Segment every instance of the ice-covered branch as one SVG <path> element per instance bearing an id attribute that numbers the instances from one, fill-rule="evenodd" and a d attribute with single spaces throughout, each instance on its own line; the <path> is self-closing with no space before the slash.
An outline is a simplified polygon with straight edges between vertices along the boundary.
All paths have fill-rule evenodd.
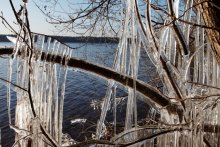
<path id="1" fill-rule="evenodd" d="M 133 79 L 129 76 L 119 73 L 111 69 L 112 68 L 103 67 L 99 65 L 81 60 L 74 58 L 70 58 L 68 63 L 67 66 L 81 69 L 103 77 L 104 78 L 108 79 L 112 79 L 125 86 L 129 86 L 129 87 L 133 88 Z M 148 98 L 155 102 L 159 105 L 163 107 L 165 107 L 169 105 L 172 105 L 169 99 L 159 91 L 155 88 L 145 83 L 138 80 L 136 81 L 136 85 L 137 91 L 138 91 L 143 95 Z M 53 62 L 64 65 L 65 64 L 65 60 L 59 55 L 47 54 L 43 52 L 42 53 L 41 59 L 44 60 L 46 60 L 48 62 Z M 12 52 L 12 48 L 3 48 L 1 49 L 0 50 L 0 55 L 7 54 L 11 54 Z"/>

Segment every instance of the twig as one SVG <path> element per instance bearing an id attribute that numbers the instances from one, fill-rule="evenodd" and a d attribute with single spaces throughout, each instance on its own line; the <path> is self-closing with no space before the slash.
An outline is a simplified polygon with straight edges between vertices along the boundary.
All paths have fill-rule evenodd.
<path id="1" fill-rule="evenodd" d="M 204 142 L 207 146 L 208 147 L 212 147 L 209 142 L 205 137 L 206 136 L 203 136 L 203 140 Z"/>
<path id="2" fill-rule="evenodd" d="M 5 81 L 3 82 L 9 83 L 15 87 L 20 89 L 26 92 L 27 92 L 27 89 L 26 89 L 15 84 L 9 81 L 2 78 L 0 78 L 0 80 Z"/>
<path id="3" fill-rule="evenodd" d="M 16 141 L 12 146 L 12 147 L 16 147 L 14 146 L 19 143 L 19 141 L 24 139 L 34 134 L 32 133 L 31 133 L 27 135 L 22 137 L 17 140 Z M 19 145 L 18 144 L 18 146 L 19 146 Z"/>
<path id="4" fill-rule="evenodd" d="M 120 147 L 123 147 L 130 146 L 143 141 L 157 137 L 161 135 L 162 135 L 173 132 L 178 131 L 184 131 L 181 129 L 177 128 L 175 129 L 165 130 L 151 135 L 138 139 L 135 141 L 133 141 L 129 143 L 125 144 Z"/>
<path id="5" fill-rule="evenodd" d="M 192 83 L 193 84 L 202 86 L 215 89 L 220 90 L 220 88 L 213 86 L 209 85 L 196 82 L 191 81 L 187 81 L 187 83 Z"/>
<path id="6" fill-rule="evenodd" d="M 172 0 L 168 0 L 169 7 L 170 11 L 173 21 L 172 21 L 174 32 L 175 32 L 180 43 L 183 49 L 182 53 L 181 51 L 182 55 L 188 55 L 189 53 L 189 46 L 187 44 L 182 32 L 179 27 L 176 23 L 176 18 L 173 8 L 173 2 Z"/>

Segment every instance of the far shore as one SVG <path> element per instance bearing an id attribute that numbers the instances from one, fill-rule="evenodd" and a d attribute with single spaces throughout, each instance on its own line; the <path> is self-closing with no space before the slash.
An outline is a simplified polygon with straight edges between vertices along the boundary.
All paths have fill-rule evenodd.
<path id="1" fill-rule="evenodd" d="M 63 42 L 67 42 L 65 43 L 71 42 L 75 42 L 79 43 L 81 42 L 86 43 L 84 42 L 91 43 L 118 43 L 119 41 L 119 39 L 118 38 L 108 37 L 79 37 L 63 36 L 49 36 L 51 37 L 58 40 L 58 41 Z M 15 36 L 13 35 L 0 35 L 0 42 L 10 42 L 7 38 L 6 36 Z"/>

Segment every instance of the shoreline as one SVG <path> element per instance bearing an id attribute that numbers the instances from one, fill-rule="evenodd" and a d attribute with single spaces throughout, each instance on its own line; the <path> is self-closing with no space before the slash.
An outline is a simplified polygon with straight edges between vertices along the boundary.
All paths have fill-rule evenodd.
<path id="1" fill-rule="evenodd" d="M 71 42 L 82 43 L 88 42 L 86 43 L 117 43 L 119 42 L 119 38 L 109 37 L 79 37 L 63 36 L 49 36 L 61 42 L 65 42 L 67 43 Z M 17 35 L 8 34 L 8 35 L 6 34 L 4 35 L 0 35 L 0 42 L 10 42 L 7 38 L 6 36 L 11 36 L 15 37 Z M 46 38 L 47 40 L 47 37 Z"/>

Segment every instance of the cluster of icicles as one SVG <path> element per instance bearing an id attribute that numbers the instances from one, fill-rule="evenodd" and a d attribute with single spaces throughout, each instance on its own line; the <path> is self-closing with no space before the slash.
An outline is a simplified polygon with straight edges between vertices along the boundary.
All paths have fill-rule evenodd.
<path id="1" fill-rule="evenodd" d="M 8 99 L 9 119 L 10 127 L 16 132 L 15 145 L 25 146 L 31 141 L 33 146 L 44 146 L 45 142 L 45 139 L 40 128 L 44 127 L 46 131 L 50 134 L 52 138 L 62 145 L 62 137 L 63 107 L 64 103 L 65 87 L 67 72 L 67 68 L 66 66 L 68 61 L 71 56 L 72 49 L 65 45 L 64 45 L 57 41 L 45 36 L 33 34 L 32 33 L 34 48 L 32 55 L 31 61 L 29 60 L 30 56 L 30 52 L 27 45 L 21 42 L 17 42 L 16 46 L 17 46 L 19 56 L 14 57 L 10 59 L 9 76 L 9 81 L 11 81 L 12 66 L 15 58 L 17 58 L 17 70 L 16 74 L 17 78 L 16 86 L 8 84 Z M 12 89 L 16 92 L 17 96 L 16 112 L 15 121 L 15 125 L 11 125 L 10 106 L 10 89 Z M 50 59 L 51 62 L 46 62 L 47 54 L 62 55 L 64 63 L 64 67 L 57 65 L 52 61 L 56 59 Z M 41 57 L 42 52 L 46 53 L 43 60 Z M 31 105 L 31 100 L 33 104 L 33 108 Z M 30 92 L 28 90 L 30 86 Z M 31 71 L 28 70 L 31 68 Z"/>
<path id="2" fill-rule="evenodd" d="M 100 118 L 97 123 L 96 133 L 94 139 L 99 140 L 106 134 L 105 120 L 109 107 L 112 106 L 114 120 L 114 135 L 110 141 L 116 144 L 121 144 L 132 143 L 129 145 L 139 146 L 143 145 L 152 147 L 157 146 L 186 146 L 197 147 L 206 146 L 207 142 L 213 146 L 218 146 L 218 130 L 212 129 L 216 133 L 210 133 L 204 131 L 204 125 L 219 126 L 218 98 L 220 83 L 220 68 L 217 63 L 205 34 L 204 29 L 197 27 L 193 34 L 195 38 L 193 47 L 189 47 L 191 26 L 177 21 L 166 26 L 163 26 L 159 32 L 155 32 L 151 20 L 152 12 L 150 4 L 146 4 L 146 17 L 141 17 L 139 8 L 136 0 L 127 0 L 122 2 L 123 7 L 120 36 L 120 41 L 116 53 L 114 63 L 112 68 L 120 74 L 132 76 L 134 88 L 124 87 L 128 94 L 127 99 L 125 125 L 123 131 L 117 134 L 117 106 L 116 91 L 118 84 L 115 80 L 109 79 L 105 98 L 102 105 Z M 18 37 L 13 57 L 10 62 L 10 73 L 12 72 L 12 65 L 15 58 L 18 58 L 17 71 L 17 88 L 8 83 L 8 107 L 10 111 L 10 89 L 13 88 L 17 93 L 17 100 L 15 126 L 9 120 L 11 128 L 15 130 L 16 134 L 15 142 L 19 142 L 20 146 L 26 146 L 30 137 L 34 146 L 44 146 L 45 142 L 50 143 L 41 132 L 43 126 L 60 147 L 62 144 L 62 131 L 63 109 L 65 86 L 67 71 L 66 67 L 62 68 L 52 62 L 48 63 L 40 57 L 42 52 L 58 55 L 62 55 L 65 61 L 65 66 L 71 56 L 71 49 L 55 40 L 41 35 L 32 34 L 32 43 L 29 37 L 29 46 L 33 43 L 33 55 L 30 61 L 30 52 L 28 52 L 28 45 L 24 43 L 22 39 Z M 153 125 L 148 124 L 139 127 L 137 117 L 137 96 L 139 93 L 135 86 L 138 76 L 140 53 L 141 48 L 145 50 L 150 60 L 154 65 L 163 84 L 163 94 L 170 98 L 173 103 L 183 110 L 182 114 L 172 113 L 165 107 L 163 108 L 155 103 L 154 107 L 160 112 L 160 121 Z M 186 21 L 192 21 L 192 12 L 193 0 L 188 0 L 184 8 L 187 12 L 182 19 Z M 168 11 L 173 11 L 177 18 L 179 15 L 179 0 L 175 0 L 172 4 L 168 2 Z M 198 12 L 196 18 L 198 24 L 202 24 L 202 18 Z M 36 113 L 37 114 L 33 114 L 30 102 L 30 96 Z M 182 40 L 178 39 L 175 31 L 179 31 L 181 36 Z M 173 21 L 171 17 L 167 17 L 164 23 Z M 178 30 L 172 29 L 175 24 Z M 11 81 L 11 73 L 7 81 Z M 31 87 L 29 91 L 23 90 L 28 88 Z M 61 92 L 58 91 L 60 85 Z M 187 52 L 182 51 L 186 48 Z M 9 119 L 11 118 L 9 110 Z M 185 43 L 185 46 L 180 45 Z"/>
<path id="3" fill-rule="evenodd" d="M 152 25 L 151 17 L 155 11 L 151 10 L 150 1 L 146 5 L 145 17 L 141 17 L 142 12 L 139 9 L 137 0 L 127 0 L 121 3 L 123 4 L 122 16 L 120 40 L 117 51 L 113 67 L 117 72 L 131 76 L 134 80 L 134 88 L 125 87 L 128 94 L 126 114 L 124 131 L 119 134 L 115 134 L 111 141 L 118 144 L 123 143 L 130 145 L 139 146 L 143 145 L 148 146 L 176 146 L 185 146 L 198 147 L 211 145 L 212 146 L 218 146 L 218 128 L 214 127 L 219 125 L 220 115 L 218 111 L 220 107 L 218 103 L 220 82 L 220 68 L 216 60 L 215 56 L 205 35 L 204 28 L 197 27 L 192 34 L 190 34 L 193 28 L 188 24 L 172 20 L 172 18 L 167 16 L 164 23 L 169 25 L 164 25 L 160 30 L 156 32 Z M 173 113 L 166 107 L 162 107 L 156 104 L 157 110 L 160 111 L 160 119 L 156 126 L 147 124 L 143 127 L 138 125 L 137 114 L 137 95 L 139 94 L 135 86 L 135 81 L 137 80 L 140 54 L 141 49 L 145 50 L 149 58 L 157 70 L 157 72 L 163 84 L 163 94 L 170 98 L 171 102 L 177 104 L 176 109 L 181 108 L 182 112 Z M 105 119 L 108 108 L 113 101 L 114 129 L 116 129 L 117 120 L 116 119 L 117 109 L 115 93 L 118 84 L 112 80 L 108 80 L 108 87 L 105 99 L 102 106 L 102 112 L 97 126 L 96 139 L 100 139 L 105 131 Z M 184 21 L 193 22 L 193 16 L 197 24 L 204 24 L 200 13 L 193 14 L 192 9 L 194 1 L 190 0 L 185 3 L 185 12 L 182 18 Z M 169 14 L 174 13 L 175 17 L 179 18 L 180 4 L 179 0 L 169 1 L 167 1 Z M 190 35 L 195 38 L 194 44 L 190 45 Z M 148 113 L 156 113 L 154 111 Z M 173 28 L 175 24 L 176 29 Z"/>

